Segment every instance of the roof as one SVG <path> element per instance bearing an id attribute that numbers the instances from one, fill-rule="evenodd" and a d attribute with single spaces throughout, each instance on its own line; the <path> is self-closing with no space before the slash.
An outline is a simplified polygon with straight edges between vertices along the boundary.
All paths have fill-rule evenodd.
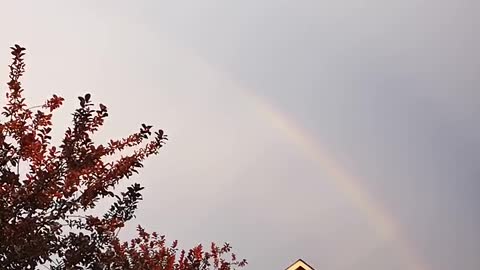
<path id="1" fill-rule="evenodd" d="M 299 259 L 296 261 L 284 270 L 302 270 L 302 267 L 305 270 L 316 270 L 311 266 L 306 263 L 306 262 L 301 259 Z"/>

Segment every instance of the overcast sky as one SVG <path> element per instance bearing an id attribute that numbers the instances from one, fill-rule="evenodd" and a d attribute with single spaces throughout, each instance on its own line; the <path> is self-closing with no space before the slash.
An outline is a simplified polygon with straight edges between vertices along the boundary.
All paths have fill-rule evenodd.
<path id="1" fill-rule="evenodd" d="M 60 131 L 68 124 L 78 96 L 90 91 L 94 100 L 107 104 L 111 116 L 98 140 L 128 135 L 145 122 L 165 129 L 171 139 L 159 156 L 150 159 L 138 179 L 146 188 L 137 218 L 122 237 L 130 237 L 136 223 L 181 241 L 183 248 L 213 240 L 231 242 L 238 254 L 250 261 L 248 269 L 282 270 L 299 257 L 320 270 L 425 270 L 480 270 L 480 61 L 479 4 L 477 0 L 418 0 L 384 1 L 377 0 L 255 1 L 118 1 L 3 1 L 0 5 L 0 69 L 4 83 L 8 80 L 9 48 L 14 42 L 27 47 L 25 88 L 31 104 L 40 103 L 54 92 L 66 98 L 66 103 L 55 119 Z"/>

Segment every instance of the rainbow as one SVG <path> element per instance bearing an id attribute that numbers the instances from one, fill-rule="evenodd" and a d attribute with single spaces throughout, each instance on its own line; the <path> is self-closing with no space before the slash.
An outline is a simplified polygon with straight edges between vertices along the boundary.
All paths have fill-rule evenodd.
<path id="1" fill-rule="evenodd" d="M 177 55 L 181 57 L 189 56 L 187 62 L 191 65 L 197 64 L 203 70 L 209 70 L 216 73 L 229 85 L 240 93 L 248 102 L 252 102 L 253 106 L 266 121 L 283 134 L 310 159 L 317 164 L 320 169 L 327 175 L 335 187 L 349 198 L 353 206 L 366 216 L 370 226 L 377 231 L 384 241 L 393 243 L 404 262 L 408 270 L 429 270 L 431 269 L 425 261 L 417 253 L 412 242 L 403 234 L 399 224 L 381 204 L 375 201 L 366 189 L 361 186 L 359 178 L 352 175 L 338 163 L 322 144 L 306 130 L 296 124 L 296 122 L 287 115 L 274 107 L 273 105 L 249 89 L 240 85 L 236 80 L 231 78 L 228 74 L 217 68 L 194 52 L 187 48 L 179 46 L 175 49 L 182 49 Z"/>
<path id="2" fill-rule="evenodd" d="M 366 215 L 369 223 L 379 234 L 383 240 L 391 242 L 395 244 L 401 257 L 411 270 L 428 270 L 427 264 L 414 251 L 414 249 L 407 237 L 403 235 L 398 224 L 392 216 L 380 204 L 373 200 L 366 189 L 359 185 L 360 181 L 341 166 L 324 147 L 303 128 L 295 124 L 295 122 L 261 97 L 251 92 L 245 92 L 249 100 L 254 103 L 254 106 L 259 112 L 272 126 L 280 131 L 287 136 L 290 141 L 296 145 L 308 158 L 317 163 L 322 172 L 329 176 L 335 187 L 349 198 L 354 206 Z"/>

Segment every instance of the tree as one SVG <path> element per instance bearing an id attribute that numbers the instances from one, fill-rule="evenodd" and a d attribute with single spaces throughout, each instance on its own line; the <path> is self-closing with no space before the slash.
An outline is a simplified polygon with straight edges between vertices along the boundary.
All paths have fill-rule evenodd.
<path id="1" fill-rule="evenodd" d="M 146 158 L 157 154 L 168 138 L 162 130 L 152 131 L 152 126 L 143 124 L 138 132 L 124 138 L 110 141 L 105 145 L 93 143 L 92 135 L 100 129 L 109 113 L 105 105 L 94 106 L 89 93 L 79 99 L 79 107 L 73 112 L 73 123 L 66 130 L 60 145 L 54 146 L 50 134 L 52 127 L 52 113 L 63 104 L 64 98 L 54 95 L 42 105 L 28 108 L 24 96 L 20 80 L 25 70 L 24 56 L 26 48 L 16 45 L 11 48 L 13 57 L 6 96 L 7 102 L 2 113 L 4 119 L 0 124 L 0 269 L 37 269 L 41 267 L 48 269 L 136 269 L 183 270 L 212 269 L 228 270 L 246 265 L 246 260 L 237 260 L 229 245 L 218 246 L 213 243 L 206 251 L 199 245 L 187 251 L 177 249 L 177 240 L 168 245 L 164 236 L 147 232 L 138 225 L 138 236 L 128 242 L 122 242 L 117 234 L 126 223 L 134 218 L 138 204 L 142 199 L 141 191 L 143 187 L 136 183 L 123 192 L 115 194 L 113 190 L 120 182 L 136 173 Z M 87 214 L 103 199 L 114 200 L 108 211 L 102 215 Z M 21 174 L 20 167 L 27 171 Z"/>

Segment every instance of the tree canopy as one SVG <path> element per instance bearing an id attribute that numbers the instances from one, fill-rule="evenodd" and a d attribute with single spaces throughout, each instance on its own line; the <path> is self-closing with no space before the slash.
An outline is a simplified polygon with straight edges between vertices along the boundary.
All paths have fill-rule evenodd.
<path id="1" fill-rule="evenodd" d="M 9 66 L 10 70 L 6 101 L 0 122 L 0 268 L 5 270 L 18 269 L 91 269 L 180 270 L 215 269 L 227 270 L 245 266 L 247 261 L 237 259 L 229 244 L 219 245 L 213 243 L 206 249 L 201 244 L 188 250 L 182 250 L 177 247 L 177 241 L 167 242 L 165 236 L 146 232 L 141 226 L 137 227 L 137 236 L 129 241 L 122 241 L 118 235 L 119 230 L 135 217 L 143 188 L 140 184 L 134 183 L 122 192 L 113 192 L 119 183 L 137 173 L 144 160 L 159 153 L 167 138 L 163 130 L 154 130 L 150 125 L 142 124 L 137 132 L 123 138 L 110 140 L 105 144 L 95 143 L 92 137 L 102 126 L 108 115 L 108 108 L 102 104 L 94 105 L 90 94 L 79 97 L 79 106 L 73 113 L 73 123 L 67 128 L 59 145 L 54 145 L 51 135 L 52 127 L 52 114 L 63 104 L 63 97 L 54 95 L 41 105 L 29 107 L 25 100 L 20 80 L 25 71 L 25 48 L 15 44 L 11 49 L 13 60 Z M 113 201 L 108 211 L 99 215 L 91 214 L 100 201 L 108 198 Z"/>

